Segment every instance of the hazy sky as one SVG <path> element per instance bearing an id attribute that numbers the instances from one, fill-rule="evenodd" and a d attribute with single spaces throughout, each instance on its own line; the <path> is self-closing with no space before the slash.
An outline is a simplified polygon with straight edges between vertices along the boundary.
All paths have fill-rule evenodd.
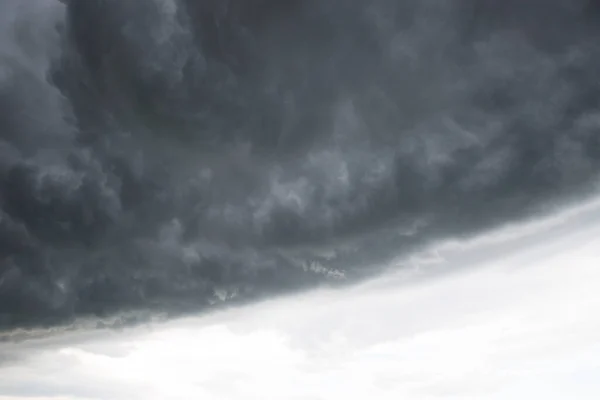
<path id="1" fill-rule="evenodd" d="M 303 399 L 596 399 L 600 394 L 600 300 L 598 294 L 600 245 L 597 204 L 529 227 L 512 228 L 466 244 L 444 245 L 430 253 L 429 262 L 413 260 L 413 268 L 353 288 L 337 291 L 317 291 L 208 315 L 117 333 L 94 333 L 86 339 L 83 334 L 9 347 L 17 360 L 0 366 L 0 399 L 56 400 L 77 399 L 200 399 L 236 400 Z M 467 268 L 458 268 L 463 259 L 479 260 Z M 497 251 L 508 245 L 513 251 Z M 441 273 L 447 268 L 460 272 Z"/>

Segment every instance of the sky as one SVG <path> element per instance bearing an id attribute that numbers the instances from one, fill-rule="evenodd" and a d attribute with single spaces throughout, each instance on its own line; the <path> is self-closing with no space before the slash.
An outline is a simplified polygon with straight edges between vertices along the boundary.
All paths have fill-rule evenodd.
<path id="1" fill-rule="evenodd" d="M 598 398 L 599 304 L 596 294 L 600 204 L 583 202 L 598 197 L 600 180 L 600 23 L 600 7 L 590 0 L 230 0 L 0 0 L 0 399 L 122 400 L 127 399 L 440 399 Z"/>
<path id="2" fill-rule="evenodd" d="M 317 290 L 203 315 L 121 331 L 83 332 L 15 344 L 0 349 L 14 360 L 0 365 L 0 400 L 166 399 L 272 400 L 363 399 L 596 399 L 600 393 L 600 298 L 596 293 L 600 275 L 599 204 L 592 203 L 561 215 L 525 226 L 515 226 L 465 242 L 441 243 L 419 259 L 411 260 L 413 267 L 341 290 Z"/>

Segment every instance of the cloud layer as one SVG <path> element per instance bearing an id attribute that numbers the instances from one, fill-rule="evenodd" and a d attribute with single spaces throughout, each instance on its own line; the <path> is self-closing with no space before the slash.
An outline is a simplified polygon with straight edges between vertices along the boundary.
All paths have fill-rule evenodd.
<path id="1" fill-rule="evenodd" d="M 158 0 L 94 1 L 4 0 L 0 16 L 0 330 L 52 326 L 90 316 L 144 318 L 141 313 L 178 313 L 200 310 L 224 299 L 249 299 L 323 283 L 355 279 L 374 273 L 383 260 L 400 256 L 440 238 L 464 236 L 514 220 L 595 190 L 599 156 L 597 11 L 589 1 L 450 1 L 339 0 L 276 2 Z"/>

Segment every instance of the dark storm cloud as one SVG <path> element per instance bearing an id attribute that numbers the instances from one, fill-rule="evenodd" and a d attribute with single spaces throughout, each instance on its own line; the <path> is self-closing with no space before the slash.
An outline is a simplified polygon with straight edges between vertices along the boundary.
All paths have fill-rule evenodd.
<path id="1" fill-rule="evenodd" d="M 438 238 L 473 234 L 595 190 L 600 147 L 598 15 L 595 3 L 579 1 L 433 1 L 349 0 L 303 1 L 69 0 L 2 0 L 0 18 L 0 330 L 61 324 L 91 316 L 138 315 L 142 312 L 191 312 L 232 297 L 246 300 L 273 293 L 374 273 L 367 265 L 402 254 Z"/>

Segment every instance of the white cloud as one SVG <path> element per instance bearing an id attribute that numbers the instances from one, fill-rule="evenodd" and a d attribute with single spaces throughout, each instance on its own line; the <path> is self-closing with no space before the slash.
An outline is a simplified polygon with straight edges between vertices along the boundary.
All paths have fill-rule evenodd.
<path id="1" fill-rule="evenodd" d="M 495 255 L 486 261 L 484 254 L 465 258 L 480 260 L 471 268 L 457 268 L 457 258 L 447 262 L 459 272 L 421 279 L 409 276 L 385 277 L 361 286 L 338 291 L 319 291 L 158 326 L 117 334 L 40 347 L 20 362 L 0 366 L 0 400 L 161 399 L 277 400 L 358 399 L 600 399 L 600 275 L 600 226 L 592 223 L 583 227 L 579 216 L 577 226 L 553 236 L 546 231 L 529 234 L 541 237 L 537 242 L 529 238 L 527 247 L 514 253 L 492 251 L 494 244 L 485 244 L 485 252 Z M 466 246 L 464 252 L 481 253 L 483 246 Z"/>

